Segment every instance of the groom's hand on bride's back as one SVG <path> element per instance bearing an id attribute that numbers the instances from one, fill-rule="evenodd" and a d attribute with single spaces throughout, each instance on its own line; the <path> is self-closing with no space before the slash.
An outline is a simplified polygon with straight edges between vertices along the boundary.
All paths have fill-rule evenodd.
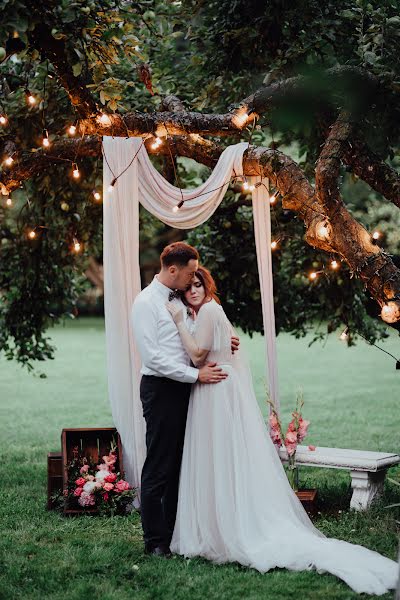
<path id="1" fill-rule="evenodd" d="M 199 369 L 198 381 L 202 383 L 218 383 L 223 380 L 227 378 L 227 373 L 223 372 L 222 368 L 220 367 L 215 363 L 208 363 Z"/>

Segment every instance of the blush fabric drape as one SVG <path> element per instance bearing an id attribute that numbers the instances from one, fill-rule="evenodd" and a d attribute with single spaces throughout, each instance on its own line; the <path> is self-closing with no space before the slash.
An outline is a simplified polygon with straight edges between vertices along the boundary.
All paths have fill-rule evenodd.
<path id="1" fill-rule="evenodd" d="M 103 150 L 104 246 L 103 250 L 104 272 L 104 297 L 109 398 L 114 422 L 121 436 L 124 450 L 124 466 L 127 479 L 133 486 L 139 486 L 141 470 L 145 457 L 145 429 L 139 393 L 140 373 L 140 360 L 133 338 L 130 321 L 132 303 L 141 289 L 139 262 L 139 203 L 152 214 L 169 226 L 181 229 L 191 229 L 203 223 L 216 211 L 224 196 L 232 177 L 242 175 L 243 171 L 242 162 L 248 143 L 241 143 L 227 147 L 222 154 L 210 177 L 196 189 L 182 190 L 170 184 L 153 166 L 141 138 L 121 138 L 103 137 Z M 252 193 L 255 237 L 261 293 L 265 338 L 269 394 L 279 411 L 278 383 L 273 292 L 271 249 L 270 212 L 268 180 L 262 180 L 264 185 L 258 186 Z M 185 204 L 177 211 L 172 210 L 183 198 Z M 251 178 L 248 183 L 260 182 L 260 178 Z"/>

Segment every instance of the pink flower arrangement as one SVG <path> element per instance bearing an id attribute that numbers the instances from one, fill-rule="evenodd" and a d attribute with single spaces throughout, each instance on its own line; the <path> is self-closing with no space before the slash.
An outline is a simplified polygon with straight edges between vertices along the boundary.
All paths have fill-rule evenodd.
<path id="1" fill-rule="evenodd" d="M 134 499 L 136 492 L 122 477 L 120 473 L 115 472 L 117 462 L 118 458 L 115 444 L 113 444 L 109 453 L 102 457 L 102 462 L 99 464 L 88 464 L 87 459 L 75 459 L 69 466 L 69 481 L 71 482 L 68 487 L 67 497 L 73 499 L 83 508 L 94 508 L 111 513 L 124 511 L 129 503 Z"/>
<path id="2" fill-rule="evenodd" d="M 298 444 L 302 443 L 307 434 L 310 421 L 303 419 L 301 411 L 304 403 L 301 397 L 297 397 L 296 410 L 292 414 L 292 418 L 289 424 L 285 435 L 284 436 L 281 423 L 277 412 L 273 403 L 269 399 L 268 402 L 271 406 L 271 412 L 269 417 L 270 435 L 273 442 L 278 448 L 284 445 L 289 458 L 289 470 L 293 472 L 295 469 L 295 455 Z M 315 446 L 309 446 L 309 450 L 315 450 Z M 294 479 L 291 483 L 295 489 Z"/>

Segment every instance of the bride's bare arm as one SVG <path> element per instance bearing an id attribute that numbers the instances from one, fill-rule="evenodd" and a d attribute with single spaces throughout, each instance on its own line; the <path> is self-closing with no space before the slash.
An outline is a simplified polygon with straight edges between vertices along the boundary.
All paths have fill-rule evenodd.
<path id="1" fill-rule="evenodd" d="M 191 359 L 194 365 L 197 366 L 203 364 L 210 350 L 199 348 L 194 337 L 191 334 L 187 328 L 184 319 L 184 310 L 180 307 L 176 306 L 172 303 L 167 303 L 166 307 L 171 314 L 177 327 L 179 333 L 184 347 Z"/>

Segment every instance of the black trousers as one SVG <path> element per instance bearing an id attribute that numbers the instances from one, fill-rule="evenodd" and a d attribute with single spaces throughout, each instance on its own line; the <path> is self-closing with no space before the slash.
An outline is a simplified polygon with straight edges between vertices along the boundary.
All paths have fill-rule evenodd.
<path id="1" fill-rule="evenodd" d="M 140 394 L 143 407 L 143 413 L 146 423 L 146 438 L 147 456 L 143 467 L 141 481 L 141 515 L 145 546 L 150 550 L 158 546 L 169 546 L 172 536 L 176 517 L 179 481 L 188 406 L 191 384 L 178 382 L 167 378 L 142 375 L 140 387 Z"/>

